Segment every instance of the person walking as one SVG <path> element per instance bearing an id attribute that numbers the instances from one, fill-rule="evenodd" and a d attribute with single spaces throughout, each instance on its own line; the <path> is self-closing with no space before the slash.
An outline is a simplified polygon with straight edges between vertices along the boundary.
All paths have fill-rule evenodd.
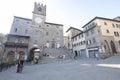
<path id="1" fill-rule="evenodd" d="M 99 60 L 99 54 L 97 52 L 96 55 L 97 60 Z"/>
<path id="2" fill-rule="evenodd" d="M 24 58 L 25 56 L 20 54 L 19 57 L 19 59 L 17 65 L 17 73 L 21 73 L 23 69 L 24 63 Z"/>

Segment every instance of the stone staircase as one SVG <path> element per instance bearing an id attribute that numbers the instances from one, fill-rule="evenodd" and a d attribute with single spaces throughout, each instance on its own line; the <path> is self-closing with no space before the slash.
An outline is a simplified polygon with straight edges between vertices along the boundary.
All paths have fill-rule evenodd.
<path id="1" fill-rule="evenodd" d="M 69 53 L 66 48 L 44 48 L 43 53 L 42 60 L 41 58 L 40 63 L 49 63 L 53 62 L 66 60 L 71 59 L 71 57 Z"/>

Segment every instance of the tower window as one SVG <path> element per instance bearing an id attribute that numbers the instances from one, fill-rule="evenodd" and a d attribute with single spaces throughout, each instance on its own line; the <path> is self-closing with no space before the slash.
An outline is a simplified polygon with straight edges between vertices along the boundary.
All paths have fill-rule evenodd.
<path id="1" fill-rule="evenodd" d="M 41 11 L 42 10 L 41 7 L 38 7 L 38 11 Z"/>

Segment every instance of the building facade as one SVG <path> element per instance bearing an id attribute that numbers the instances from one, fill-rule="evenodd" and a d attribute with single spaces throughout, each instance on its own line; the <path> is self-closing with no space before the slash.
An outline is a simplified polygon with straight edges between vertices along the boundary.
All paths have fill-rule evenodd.
<path id="1" fill-rule="evenodd" d="M 86 44 L 85 35 L 83 31 L 82 32 L 72 37 L 72 41 L 73 45 L 72 43 L 73 47 L 73 51 L 76 56 L 80 58 L 88 58 L 89 57 L 88 52 L 86 46 Z"/>
<path id="2" fill-rule="evenodd" d="M 23 51 L 26 55 L 30 56 L 34 56 L 32 55 L 34 50 L 38 48 L 38 49 L 42 50 L 44 48 L 42 47 L 55 48 L 59 48 L 64 46 L 63 37 L 63 26 L 62 24 L 58 24 L 54 23 L 46 22 L 46 5 L 45 5 L 38 3 L 35 2 L 34 7 L 34 9 L 32 13 L 32 19 L 25 18 L 21 17 L 15 16 L 14 17 L 13 23 L 9 34 L 8 37 L 8 39 L 5 45 L 6 47 L 6 52 L 5 52 L 8 56 L 8 53 L 12 52 L 16 53 L 20 53 L 18 52 Z M 17 50 L 16 48 L 17 46 Z"/>
<path id="3" fill-rule="evenodd" d="M 3 63 L 5 54 L 4 55 L 5 47 L 4 45 L 7 39 L 7 36 L 1 33 L 0 34 L 0 64 Z"/>
<path id="4" fill-rule="evenodd" d="M 84 45 L 84 47 L 79 44 L 80 40 L 81 40 L 83 39 L 79 39 L 79 35 L 81 34 L 77 34 L 77 35 L 73 37 L 73 42 L 72 42 L 74 46 L 73 45 L 73 50 L 77 52 L 79 52 L 76 50 L 79 50 L 80 52 L 81 48 L 81 47 L 87 50 L 86 51 L 87 54 L 84 54 L 88 56 L 87 57 L 91 58 L 95 58 L 96 56 L 94 55 L 98 54 L 100 54 L 98 55 L 102 58 L 105 58 L 115 54 L 120 53 L 120 37 L 119 39 L 120 33 L 120 20 L 119 20 L 120 18 L 119 17 L 112 19 L 104 18 L 100 17 L 96 17 L 83 26 L 83 32 L 85 36 L 84 39 L 85 37 L 85 42 L 86 48 Z"/>
<path id="5" fill-rule="evenodd" d="M 72 44 L 72 37 L 80 33 L 81 31 L 82 30 L 72 27 L 70 27 L 66 32 L 68 36 L 68 49 L 72 50 L 73 49 Z"/>

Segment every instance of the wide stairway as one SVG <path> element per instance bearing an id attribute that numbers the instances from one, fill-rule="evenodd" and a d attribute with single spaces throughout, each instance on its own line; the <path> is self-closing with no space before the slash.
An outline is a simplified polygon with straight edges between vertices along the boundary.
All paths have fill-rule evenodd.
<path id="1" fill-rule="evenodd" d="M 44 48 L 43 51 L 43 55 L 40 61 L 40 63 L 49 63 L 53 62 L 66 60 L 71 59 L 70 53 L 68 52 L 66 48 Z"/>

